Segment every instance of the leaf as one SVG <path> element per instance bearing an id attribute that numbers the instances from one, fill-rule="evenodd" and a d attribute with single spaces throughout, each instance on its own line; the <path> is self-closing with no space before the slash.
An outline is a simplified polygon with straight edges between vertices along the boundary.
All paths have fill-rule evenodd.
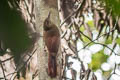
<path id="1" fill-rule="evenodd" d="M 107 40 L 106 39 L 105 44 L 111 44 L 112 42 L 112 37 L 110 35 Z"/>
<path id="2" fill-rule="evenodd" d="M 112 70 L 108 70 L 110 71 L 104 71 L 103 74 L 106 78 L 107 77 L 111 74 Z"/>
<path id="3" fill-rule="evenodd" d="M 82 33 L 85 29 L 83 25 L 80 27 L 80 31 L 82 31 Z"/>
<path id="4" fill-rule="evenodd" d="M 94 24 L 93 20 L 91 20 L 86 23 L 90 26 L 88 27 L 91 27 L 93 28 L 94 26 Z"/>
<path id="5" fill-rule="evenodd" d="M 90 41 L 88 38 L 82 35 L 82 38 L 85 43 L 89 43 Z"/>
<path id="6" fill-rule="evenodd" d="M 120 45 L 120 38 L 117 38 L 116 41 L 116 43 Z"/>
<path id="7" fill-rule="evenodd" d="M 89 65 L 89 67 L 91 67 L 93 71 L 95 71 L 101 67 L 101 64 L 107 61 L 108 56 L 104 54 L 103 50 L 102 50 L 97 53 L 92 55 L 92 61 Z"/>

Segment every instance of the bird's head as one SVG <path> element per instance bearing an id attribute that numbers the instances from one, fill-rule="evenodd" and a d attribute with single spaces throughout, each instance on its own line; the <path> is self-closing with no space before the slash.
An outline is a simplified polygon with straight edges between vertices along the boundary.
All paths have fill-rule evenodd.
<path id="1" fill-rule="evenodd" d="M 51 12 L 49 12 L 48 16 L 45 20 L 43 26 L 43 27 L 45 31 L 50 30 L 52 26 L 51 27 L 52 23 L 50 19 L 50 16 Z"/>

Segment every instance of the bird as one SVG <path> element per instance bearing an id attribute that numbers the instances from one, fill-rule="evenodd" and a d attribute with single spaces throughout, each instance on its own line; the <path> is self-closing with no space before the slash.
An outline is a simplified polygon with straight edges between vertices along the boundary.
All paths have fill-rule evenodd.
<path id="1" fill-rule="evenodd" d="M 59 49 L 60 43 L 60 33 L 58 27 L 50 20 L 50 16 L 51 12 L 50 11 L 47 17 L 44 21 L 43 28 L 44 32 L 43 30 L 43 35 L 46 47 L 47 47 L 48 53 L 48 74 L 51 78 L 55 78 L 57 75 L 57 62 L 56 57 Z"/>

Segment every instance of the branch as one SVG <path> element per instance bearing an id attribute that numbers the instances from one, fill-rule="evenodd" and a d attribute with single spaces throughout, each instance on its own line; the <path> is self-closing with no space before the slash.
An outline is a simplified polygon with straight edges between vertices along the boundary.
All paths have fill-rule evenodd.
<path id="1" fill-rule="evenodd" d="M 14 58 L 14 56 L 11 57 L 0 62 L 3 63 L 10 60 Z"/>
<path id="2" fill-rule="evenodd" d="M 3 65 L 2 64 L 1 60 L 0 59 L 0 63 L 3 73 L 4 79 L 7 80 L 6 77 Z"/>
<path id="3" fill-rule="evenodd" d="M 83 0 L 83 1 L 76 11 L 73 12 L 65 18 L 65 19 L 61 24 L 59 27 L 63 27 L 62 26 L 69 18 L 75 14 L 78 15 L 78 13 L 82 8 L 82 7 L 86 0 Z"/>
<path id="4" fill-rule="evenodd" d="M 116 62 L 115 65 L 113 73 L 111 73 L 111 74 L 108 78 L 107 80 L 111 80 L 110 79 L 113 74 L 117 74 L 115 72 L 117 66 Z"/>
<path id="5" fill-rule="evenodd" d="M 20 72 L 24 67 L 31 58 L 33 55 L 37 50 L 37 48 L 36 48 L 31 55 L 30 57 L 29 55 L 29 57 L 23 65 L 17 72 Z M 17 74 L 16 74 L 13 79 L 14 80 L 15 80 L 15 79 L 17 76 Z M 15 71 L 15 73 L 16 73 L 16 72 Z M 14 73 L 13 74 L 14 76 Z"/>

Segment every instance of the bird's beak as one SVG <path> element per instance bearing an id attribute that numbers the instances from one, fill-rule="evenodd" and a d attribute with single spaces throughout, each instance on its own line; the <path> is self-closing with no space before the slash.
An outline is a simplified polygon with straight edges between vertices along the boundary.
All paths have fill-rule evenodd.
<path id="1" fill-rule="evenodd" d="M 47 18 L 50 19 L 50 16 L 51 12 L 50 10 Z"/>

